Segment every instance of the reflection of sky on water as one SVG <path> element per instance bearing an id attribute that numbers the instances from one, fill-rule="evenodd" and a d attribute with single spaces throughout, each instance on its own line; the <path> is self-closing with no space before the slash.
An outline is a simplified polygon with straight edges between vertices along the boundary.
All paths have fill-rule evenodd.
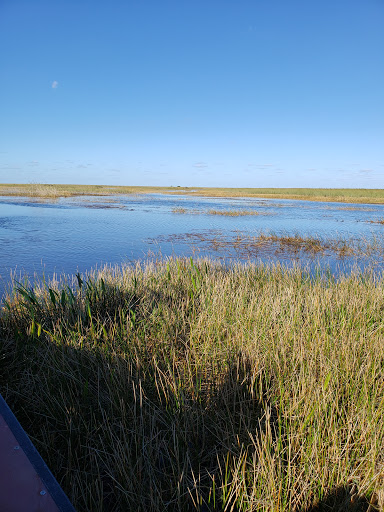
<path id="1" fill-rule="evenodd" d="M 318 238 L 351 239 L 356 240 L 376 238 L 380 244 L 384 233 L 384 225 L 370 222 L 384 218 L 384 205 L 350 205 L 339 203 L 325 203 L 285 200 L 214 198 L 153 194 L 145 195 L 69 198 L 64 198 L 51 202 L 28 198 L 0 197 L 0 239 L 1 245 L 0 268 L 0 290 L 8 282 L 11 270 L 31 275 L 35 272 L 49 276 L 56 272 L 74 273 L 107 263 L 113 264 L 145 258 L 149 251 L 156 252 L 161 251 L 162 255 L 210 255 L 227 260 L 247 256 L 233 250 L 214 250 L 206 244 L 193 242 L 187 238 L 169 240 L 169 236 L 215 231 L 230 238 L 238 231 L 253 236 L 261 232 L 289 235 L 314 236 Z M 339 266 L 348 269 L 355 261 L 342 261 L 333 255 L 327 254 L 314 260 L 309 258 L 311 265 L 321 264 L 335 270 Z M 280 261 L 289 265 L 296 260 L 302 263 L 303 255 L 270 252 L 257 257 L 267 261 Z M 260 215 L 233 217 L 206 214 L 209 209 L 220 210 L 256 210 Z M 173 213 L 172 209 L 183 207 L 188 213 L 181 214 Z M 368 263 L 360 259 L 360 265 Z"/>

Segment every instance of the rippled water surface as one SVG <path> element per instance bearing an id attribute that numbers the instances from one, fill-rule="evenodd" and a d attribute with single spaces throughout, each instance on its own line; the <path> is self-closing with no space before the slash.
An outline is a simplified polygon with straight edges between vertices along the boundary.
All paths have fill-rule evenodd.
<path id="1" fill-rule="evenodd" d="M 51 276 L 55 273 L 69 273 L 82 272 L 100 265 L 128 262 L 147 257 L 149 252 L 165 255 L 209 255 L 225 259 L 257 259 L 289 262 L 297 260 L 335 267 L 367 264 L 372 256 L 362 255 L 342 258 L 331 251 L 323 251 L 315 256 L 303 251 L 271 244 L 252 246 L 252 239 L 261 233 L 287 237 L 293 236 L 352 241 L 356 244 L 362 241 L 377 246 L 382 244 L 384 225 L 379 223 L 384 217 L 384 205 L 361 205 L 284 200 L 213 198 L 151 194 L 150 195 L 66 198 L 50 201 L 27 198 L 0 197 L 0 290 L 2 294 L 10 279 L 10 273 Z M 259 215 L 230 216 L 209 214 L 210 210 L 220 211 L 243 210 L 255 212 Z M 382 256 L 375 256 L 375 265 L 381 267 Z"/>

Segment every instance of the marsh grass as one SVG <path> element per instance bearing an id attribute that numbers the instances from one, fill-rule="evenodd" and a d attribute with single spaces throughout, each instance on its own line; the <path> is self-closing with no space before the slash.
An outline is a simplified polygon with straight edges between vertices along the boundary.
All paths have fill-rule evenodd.
<path id="1" fill-rule="evenodd" d="M 1 310 L 0 389 L 78 511 L 287 511 L 344 510 L 375 510 L 383 505 L 384 451 L 384 321 L 384 281 L 370 272 L 341 277 L 337 281 L 330 275 L 319 274 L 313 278 L 302 268 L 236 264 L 229 268 L 211 260 L 157 259 L 134 267 L 106 268 L 85 276 L 65 277 L 51 282 L 15 283 Z"/>
<path id="2" fill-rule="evenodd" d="M 259 212 L 252 210 L 219 210 L 211 209 L 206 212 L 206 213 L 210 215 L 229 216 L 233 217 L 244 216 L 255 216 L 260 215 L 260 212 Z"/>
<path id="3" fill-rule="evenodd" d="M 176 207 L 172 209 L 172 213 L 181 214 L 196 214 L 225 216 L 236 217 L 243 216 L 247 216 L 268 215 L 265 213 L 261 213 L 254 210 L 217 210 L 213 209 L 203 210 L 195 210 L 187 209 L 183 207 Z"/>
<path id="4" fill-rule="evenodd" d="M 30 197 L 51 198 L 79 196 L 98 196 L 121 195 L 130 195 L 148 193 L 167 193 L 162 187 L 140 187 L 118 186 L 92 185 L 80 185 L 42 184 L 34 183 L 32 184 L 0 184 L 0 195 L 7 196 L 23 196 Z"/>
<path id="5" fill-rule="evenodd" d="M 342 189 L 298 188 L 196 188 L 190 195 L 199 195 L 211 197 L 250 197 L 272 199 L 285 199 L 304 200 L 326 202 L 342 202 L 353 203 L 384 204 L 384 189 Z"/>
<path id="6" fill-rule="evenodd" d="M 31 197 L 46 198 L 51 199 L 55 199 L 62 196 L 68 196 L 71 194 L 59 191 L 57 187 L 53 185 L 35 184 L 31 184 L 26 191 L 26 194 Z"/>
<path id="7" fill-rule="evenodd" d="M 346 211 L 374 211 L 376 210 L 372 208 L 362 207 L 354 207 L 350 206 L 348 207 L 328 207 L 331 209 Z"/>
<path id="8" fill-rule="evenodd" d="M 384 189 L 327 189 L 305 188 L 226 188 L 178 187 L 122 186 L 90 185 L 41 185 L 43 195 L 46 187 L 55 187 L 59 196 L 63 197 L 80 195 L 115 195 L 157 193 L 179 195 L 191 195 L 207 197 L 247 197 L 273 199 L 287 199 L 329 202 L 363 203 L 370 204 L 384 204 Z M 0 195 L 23 196 L 30 196 L 32 184 L 0 184 Z"/>

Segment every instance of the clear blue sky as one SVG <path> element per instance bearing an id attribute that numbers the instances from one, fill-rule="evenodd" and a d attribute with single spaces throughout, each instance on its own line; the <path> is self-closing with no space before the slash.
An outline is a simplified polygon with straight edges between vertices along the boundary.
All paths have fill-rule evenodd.
<path id="1" fill-rule="evenodd" d="M 287 186 L 384 188 L 384 0 L 106 0 L 0 0 L 0 182 L 19 183 L 24 182 L 184 186 Z"/>

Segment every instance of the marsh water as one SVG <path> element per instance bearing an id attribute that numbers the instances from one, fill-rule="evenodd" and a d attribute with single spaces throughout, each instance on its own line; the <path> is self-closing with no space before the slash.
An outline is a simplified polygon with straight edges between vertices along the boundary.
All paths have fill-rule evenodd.
<path id="1" fill-rule="evenodd" d="M 298 263 L 329 269 L 334 272 L 347 271 L 357 265 L 361 268 L 373 264 L 376 269 L 383 269 L 382 243 L 384 232 L 384 205 L 369 205 L 241 198 L 213 198 L 177 195 L 149 194 L 145 195 L 61 198 L 52 200 L 18 197 L 0 197 L 0 291 L 2 295 L 9 284 L 11 273 L 18 279 L 25 275 L 50 277 L 54 274 L 83 272 L 107 264 L 122 264 L 161 255 L 210 256 L 228 261 L 241 260 L 282 262 L 288 265 Z M 289 237 L 300 239 L 310 238 L 319 241 L 334 240 L 339 244 L 360 246 L 359 252 L 336 251 L 325 244 L 324 249 L 314 251 L 289 243 Z M 267 241 L 270 235 L 275 236 L 275 242 Z M 287 243 L 276 242 L 282 236 Z M 232 212 L 244 212 L 237 217 Z"/>

